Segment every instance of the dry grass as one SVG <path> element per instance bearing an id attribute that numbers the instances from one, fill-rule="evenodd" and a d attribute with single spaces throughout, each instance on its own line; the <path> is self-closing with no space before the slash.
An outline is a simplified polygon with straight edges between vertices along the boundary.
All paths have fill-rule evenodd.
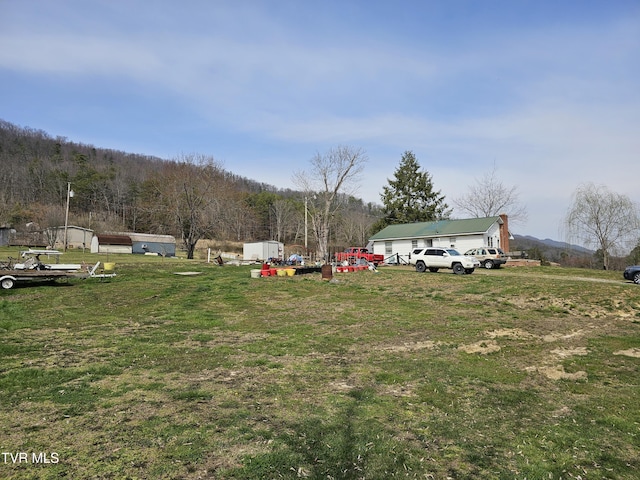
<path id="1" fill-rule="evenodd" d="M 483 271 L 459 277 L 448 273 L 418 274 L 404 267 L 337 275 L 332 283 L 321 280 L 319 275 L 250 279 L 249 269 L 173 260 L 128 263 L 125 257 L 116 259 L 119 276 L 109 282 L 83 281 L 67 285 L 24 288 L 0 293 L 1 366 L 0 371 L 0 423 L 3 427 L 2 449 L 8 452 L 57 452 L 60 462 L 46 465 L 0 463 L 1 478 L 543 478 L 637 478 L 640 473 L 640 413 L 637 407 L 640 289 L 607 272 L 565 271 L 551 268 Z M 172 275 L 179 269 L 203 272 L 193 277 Z"/>

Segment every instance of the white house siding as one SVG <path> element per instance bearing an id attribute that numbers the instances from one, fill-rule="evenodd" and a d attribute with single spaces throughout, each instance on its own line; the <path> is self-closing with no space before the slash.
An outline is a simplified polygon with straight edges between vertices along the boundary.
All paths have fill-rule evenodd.
<path id="1" fill-rule="evenodd" d="M 391 240 L 382 240 L 373 242 L 373 253 L 376 254 L 384 255 L 385 259 L 390 256 L 398 254 L 401 256 L 407 256 L 412 249 L 411 245 L 411 241 L 406 239 L 393 239 Z M 386 242 L 391 242 L 391 254 L 387 251 L 386 246 Z"/>
<path id="2" fill-rule="evenodd" d="M 373 242 L 373 253 L 378 254 L 383 254 L 385 258 L 389 256 L 386 246 L 386 242 L 392 241 L 392 255 L 399 255 L 406 258 L 414 248 L 423 248 L 431 246 L 435 247 L 454 248 L 461 253 L 463 253 L 472 248 L 476 248 L 487 245 L 486 239 L 489 235 L 477 234 L 472 235 L 459 235 L 455 237 L 448 236 L 427 238 L 411 239 L 380 240 Z"/>
<path id="3" fill-rule="evenodd" d="M 502 245 L 500 245 L 500 229 L 498 223 L 492 225 L 490 229 L 487 232 L 485 243 L 473 246 L 468 248 L 478 248 L 484 246 L 490 246 L 502 248 Z"/>
<path id="4" fill-rule="evenodd" d="M 409 224 L 390 226 L 373 236 L 370 240 L 373 245 L 373 253 L 384 255 L 385 259 L 398 254 L 404 261 L 408 260 L 409 254 L 416 248 L 434 247 L 453 248 L 463 253 L 470 249 L 485 246 L 492 246 L 505 248 L 501 243 L 501 234 L 505 235 L 507 219 L 506 215 L 476 219 L 466 219 Z"/>

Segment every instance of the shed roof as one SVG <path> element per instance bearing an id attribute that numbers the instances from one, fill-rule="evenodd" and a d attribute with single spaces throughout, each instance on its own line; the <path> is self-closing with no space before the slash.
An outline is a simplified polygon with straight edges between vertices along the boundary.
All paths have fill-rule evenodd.
<path id="1" fill-rule="evenodd" d="M 121 235 L 95 235 L 98 239 L 98 243 L 104 245 L 120 245 L 131 246 L 133 242 L 129 236 Z"/>
<path id="2" fill-rule="evenodd" d="M 166 243 L 175 244 L 176 240 L 174 236 L 169 235 L 155 234 L 133 233 L 125 234 L 130 237 L 133 242 L 143 242 Z"/>
<path id="3" fill-rule="evenodd" d="M 484 233 L 495 223 L 502 223 L 502 219 L 498 216 L 492 217 L 451 220 L 442 220 L 430 222 L 419 222 L 415 223 L 390 225 L 378 232 L 369 239 L 370 241 L 383 240 L 433 237 L 459 235 L 466 235 Z"/>

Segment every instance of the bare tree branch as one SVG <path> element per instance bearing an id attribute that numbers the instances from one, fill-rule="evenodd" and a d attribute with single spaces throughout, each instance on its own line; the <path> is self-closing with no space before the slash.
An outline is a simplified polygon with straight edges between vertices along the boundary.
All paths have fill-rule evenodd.
<path id="1" fill-rule="evenodd" d="M 324 156 L 318 153 L 311 159 L 311 167 L 310 171 L 295 172 L 293 179 L 294 183 L 305 192 L 308 202 L 312 225 L 318 246 L 318 256 L 328 260 L 328 254 L 329 230 L 332 219 L 342 206 L 341 200 L 354 192 L 357 188 L 357 181 L 368 159 L 363 150 L 345 146 L 341 146 L 330 149 Z"/>
<path id="2" fill-rule="evenodd" d="M 601 249 L 603 256 L 604 268 L 608 269 L 611 254 L 617 253 L 620 248 L 627 242 L 637 241 L 640 224 L 640 214 L 637 206 L 626 196 L 612 192 L 603 186 L 598 186 L 591 183 L 579 186 L 573 196 L 573 203 L 569 210 L 565 219 L 565 223 L 569 238 L 576 239 L 587 246 L 592 245 Z"/>
<path id="3" fill-rule="evenodd" d="M 504 185 L 497 177 L 497 169 L 494 163 L 494 168 L 480 179 L 476 179 L 474 185 L 470 185 L 466 194 L 453 200 L 453 204 L 461 211 L 467 213 L 474 218 L 478 218 L 496 216 L 504 213 L 508 215 L 510 223 L 517 223 L 526 221 L 527 217 L 527 211 L 525 206 L 520 203 L 518 189 L 516 186 L 509 187 Z"/>

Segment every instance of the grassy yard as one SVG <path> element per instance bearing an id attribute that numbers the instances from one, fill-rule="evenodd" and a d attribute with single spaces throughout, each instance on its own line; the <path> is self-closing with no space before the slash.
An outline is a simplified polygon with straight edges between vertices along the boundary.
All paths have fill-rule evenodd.
<path id="1" fill-rule="evenodd" d="M 622 280 L 621 273 L 543 267 L 500 269 L 459 276 L 446 272 L 418 274 L 406 266 L 336 275 L 331 283 L 316 275 L 250 279 L 250 267 L 215 266 L 199 261 L 110 255 L 119 276 L 107 281 L 79 280 L 0 291 L 0 479 L 198 479 L 389 479 L 393 478 L 472 479 L 640 479 L 640 287 Z M 65 255 L 64 263 L 107 259 L 77 252 Z M 187 271 L 202 273 L 189 277 L 174 274 Z M 0 249 L 0 260 L 12 253 Z"/>

